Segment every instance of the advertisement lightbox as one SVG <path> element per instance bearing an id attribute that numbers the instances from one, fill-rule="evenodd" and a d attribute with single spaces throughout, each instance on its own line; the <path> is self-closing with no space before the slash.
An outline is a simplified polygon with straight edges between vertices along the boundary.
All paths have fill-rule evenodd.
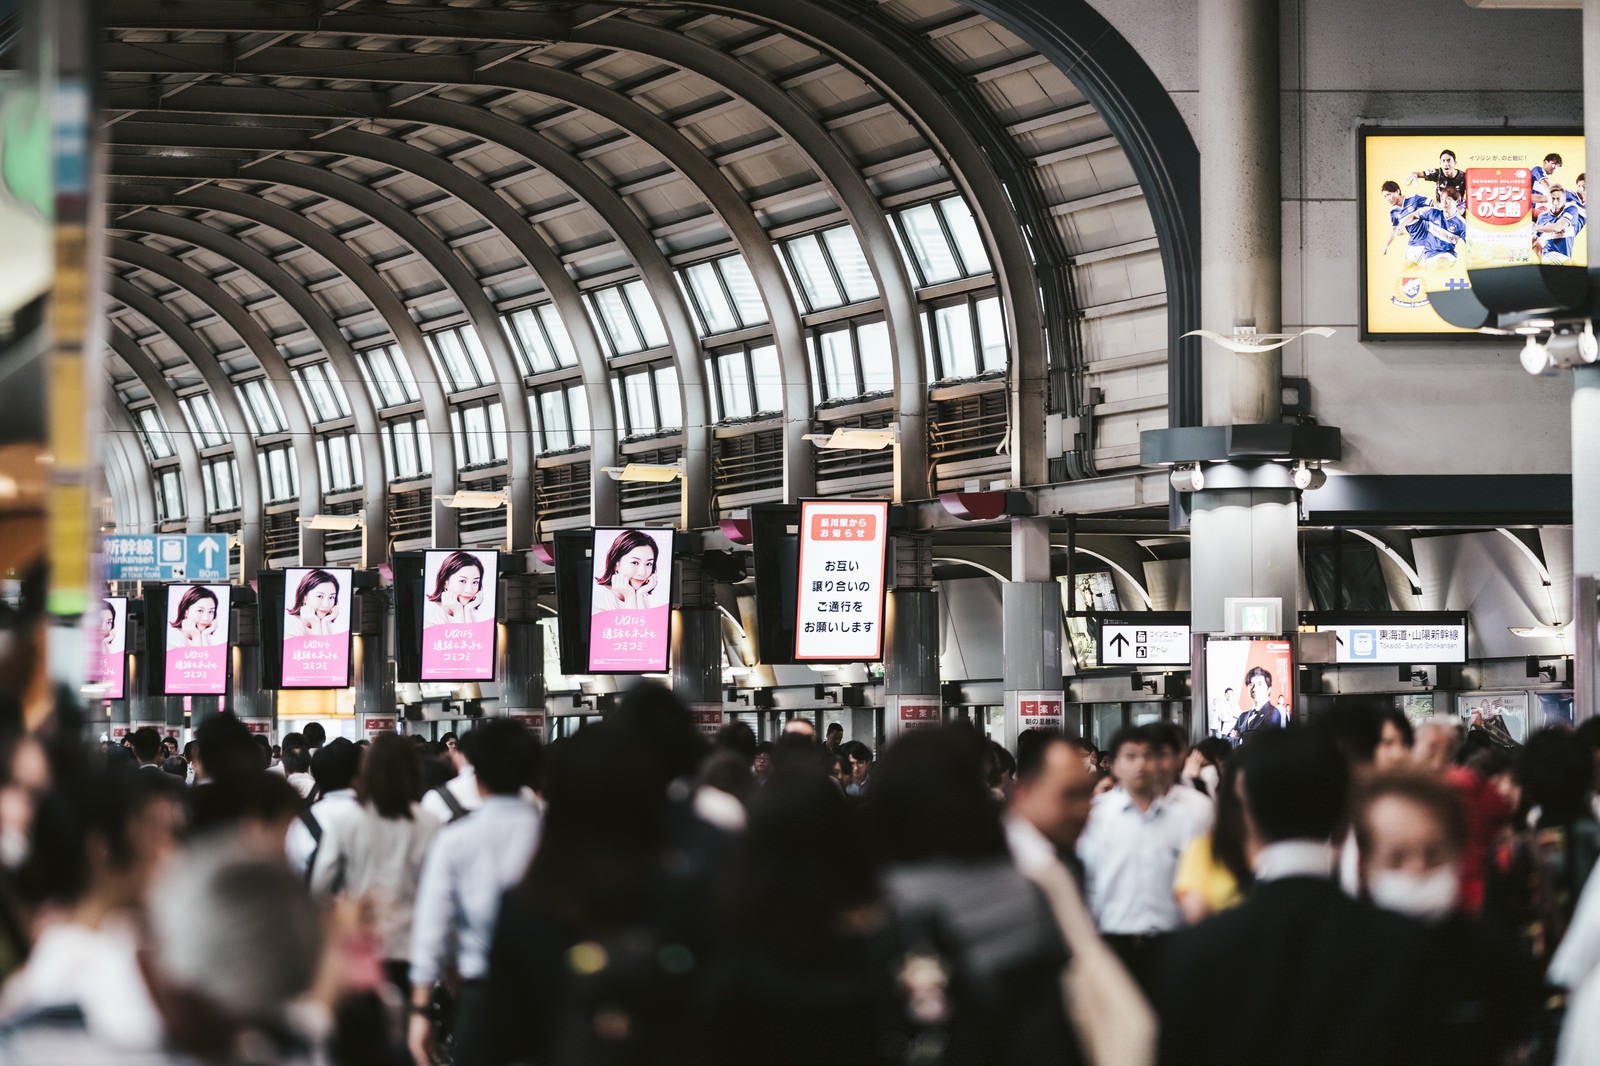
<path id="1" fill-rule="evenodd" d="M 102 699 L 121 699 L 125 697 L 127 614 L 128 600 L 124 597 L 107 597 L 102 600 L 97 632 L 98 639 L 91 651 L 91 680 L 103 685 Z"/>
<path id="2" fill-rule="evenodd" d="M 165 695 L 210 695 L 225 693 L 229 658 L 230 590 L 229 585 L 171 585 L 166 589 L 165 666 L 164 691 Z"/>
<path id="3" fill-rule="evenodd" d="M 349 687 L 351 672 L 351 627 L 354 602 L 352 588 L 353 570 L 340 568 L 289 568 L 284 571 L 284 596 L 280 687 L 287 689 L 324 689 Z"/>
<path id="4" fill-rule="evenodd" d="M 888 540 L 888 503 L 884 501 L 802 501 L 800 513 L 798 578 L 795 633 L 795 657 L 796 661 L 841 662 L 877 661 L 882 657 L 885 558 Z"/>
<path id="5" fill-rule="evenodd" d="M 668 666 L 670 628 L 673 533 L 672 529 L 598 529 L 593 530 L 591 553 L 593 581 L 590 603 L 588 670 L 592 673 L 665 672 Z"/>
<path id="6" fill-rule="evenodd" d="M 1441 319 L 1428 301 L 1428 291 L 1470 288 L 1467 269 L 1532 264 L 1586 265 L 1585 242 L 1579 235 L 1587 220 L 1583 138 L 1572 131 L 1370 130 L 1361 131 L 1359 154 L 1363 338 L 1464 334 Z"/>
<path id="7" fill-rule="evenodd" d="M 1209 638 L 1205 647 L 1207 720 L 1209 732 L 1222 737 L 1243 736 L 1258 729 L 1285 726 L 1291 722 L 1294 705 L 1292 644 L 1286 640 L 1243 638 Z"/>
<path id="8" fill-rule="evenodd" d="M 421 680 L 458 682 L 493 680 L 496 652 L 496 594 L 498 571 L 498 551 L 431 550 L 424 553 L 422 621 Z"/>

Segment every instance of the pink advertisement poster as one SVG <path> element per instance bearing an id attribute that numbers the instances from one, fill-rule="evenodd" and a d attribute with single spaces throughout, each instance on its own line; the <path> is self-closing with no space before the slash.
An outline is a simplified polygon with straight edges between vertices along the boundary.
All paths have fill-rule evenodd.
<path id="1" fill-rule="evenodd" d="M 125 665 L 126 641 L 127 599 L 120 597 L 102 598 L 97 631 L 98 640 L 91 646 L 90 679 L 103 685 L 102 699 L 121 699 L 125 697 Z"/>
<path id="2" fill-rule="evenodd" d="M 494 551 L 436 550 L 425 552 L 424 565 L 421 681 L 465 681 L 490 680 L 494 678 L 496 646 L 495 620 L 498 553 Z"/>
<path id="3" fill-rule="evenodd" d="M 668 668 L 670 624 L 671 568 L 673 533 L 672 529 L 595 529 L 593 542 L 594 586 L 592 593 L 588 666 L 592 673 L 663 672 Z"/>
<path id="4" fill-rule="evenodd" d="M 351 616 L 353 606 L 351 570 L 328 568 L 287 568 L 285 572 L 281 684 L 283 688 L 304 688 L 327 689 L 348 687 L 350 678 Z"/>
<path id="5" fill-rule="evenodd" d="M 230 590 L 228 585 L 172 585 L 167 588 L 167 628 L 165 634 L 165 694 L 170 695 L 193 695 L 220 694 L 225 693 L 229 650 Z"/>

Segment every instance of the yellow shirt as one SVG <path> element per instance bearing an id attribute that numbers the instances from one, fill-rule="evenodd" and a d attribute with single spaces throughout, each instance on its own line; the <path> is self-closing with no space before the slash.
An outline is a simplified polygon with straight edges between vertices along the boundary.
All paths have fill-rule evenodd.
<path id="1" fill-rule="evenodd" d="M 1243 898 L 1236 880 L 1230 871 L 1212 856 L 1210 833 L 1195 837 L 1184 849 L 1179 859 L 1174 881 L 1175 894 L 1198 893 L 1206 904 L 1209 913 L 1216 913 L 1240 904 Z"/>

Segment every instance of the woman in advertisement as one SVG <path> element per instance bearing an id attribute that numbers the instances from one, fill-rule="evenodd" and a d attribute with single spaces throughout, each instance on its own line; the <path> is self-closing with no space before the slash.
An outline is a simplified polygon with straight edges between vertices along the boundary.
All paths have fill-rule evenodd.
<path id="1" fill-rule="evenodd" d="M 314 569 L 308 571 L 299 584 L 288 612 L 288 624 L 285 631 L 285 637 L 310 636 L 328 636 L 345 631 L 338 623 L 339 609 L 339 583 L 337 578 L 326 570 Z"/>
<path id="2" fill-rule="evenodd" d="M 113 604 L 108 600 L 103 599 L 100 623 L 101 653 L 105 655 L 111 655 L 121 651 L 116 628 L 116 610 Z"/>
<path id="3" fill-rule="evenodd" d="M 650 600 L 658 582 L 657 568 L 658 548 L 655 541 L 648 533 L 638 530 L 626 530 L 615 539 L 606 555 L 603 571 L 597 576 L 591 609 L 593 613 L 622 610 L 643 610 L 658 606 Z"/>
<path id="4" fill-rule="evenodd" d="M 189 587 L 180 600 L 171 628 L 177 631 L 177 636 L 170 643 L 177 646 L 214 646 L 224 639 L 224 631 L 217 626 L 218 599 L 208 587 L 197 585 Z"/>
<path id="5" fill-rule="evenodd" d="M 482 617 L 484 566 L 476 557 L 465 551 L 458 550 L 450 554 L 438 570 L 433 591 L 426 596 L 423 624 L 425 628 L 442 625 L 461 625 L 472 624 L 489 619 Z"/>

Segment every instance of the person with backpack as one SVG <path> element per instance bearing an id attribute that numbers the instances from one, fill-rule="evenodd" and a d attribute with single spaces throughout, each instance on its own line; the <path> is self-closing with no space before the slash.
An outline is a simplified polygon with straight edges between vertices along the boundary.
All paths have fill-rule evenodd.
<path id="1" fill-rule="evenodd" d="M 443 784 L 428 791 L 422 801 L 423 810 L 445 824 L 456 821 L 479 807 L 484 800 L 477 785 L 473 754 L 477 743 L 475 730 L 458 737 L 447 733 L 448 742 L 444 744 L 443 760 L 454 767 L 455 776 Z"/>
<path id="2" fill-rule="evenodd" d="M 286 850 L 291 869 L 303 877 L 308 877 L 319 845 L 331 824 L 360 815 L 361 805 L 354 788 L 362 756 L 354 744 L 345 738 L 337 738 L 311 756 L 311 773 L 316 785 L 312 795 L 316 801 L 306 810 L 302 811 L 291 825 L 286 836 Z"/>

